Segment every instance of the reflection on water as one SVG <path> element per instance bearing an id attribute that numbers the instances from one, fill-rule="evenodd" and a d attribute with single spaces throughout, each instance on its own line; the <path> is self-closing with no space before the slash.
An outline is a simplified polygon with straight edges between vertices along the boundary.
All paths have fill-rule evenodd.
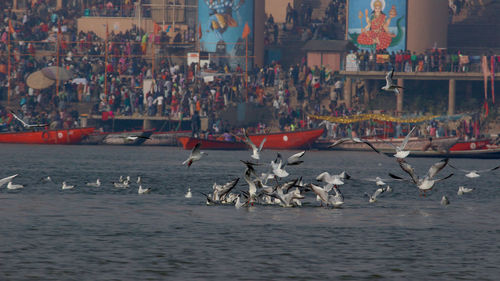
<path id="1" fill-rule="evenodd" d="M 344 279 L 351 280 L 380 278 L 393 279 L 495 279 L 499 274 L 500 220 L 497 215 L 500 210 L 498 172 L 491 172 L 471 181 L 455 170 L 456 176 L 438 184 L 432 195 L 420 198 L 415 187 L 405 182 L 391 182 L 394 192 L 381 195 L 376 203 L 370 205 L 362 193 L 372 193 L 377 186 L 358 179 L 380 176 L 386 178 L 388 172 L 406 176 L 393 159 L 370 153 L 307 151 L 304 165 L 288 168 L 292 176 L 303 176 L 306 182 L 311 182 L 320 172 L 338 173 L 345 169 L 354 179 L 342 187 L 346 202 L 344 209 L 322 209 L 312 195 L 307 195 L 302 208 L 282 208 L 274 206 L 258 206 L 237 210 L 231 206 L 206 206 L 201 192 L 209 192 L 214 182 L 222 183 L 242 174 L 244 169 L 238 159 L 249 159 L 249 151 L 227 152 L 210 152 L 207 158 L 195 163 L 190 170 L 180 164 L 190 153 L 176 148 L 156 147 L 80 146 L 34 146 L 0 145 L 5 165 L 0 173 L 0 177 L 18 173 L 15 183 L 26 184 L 25 189 L 14 191 L 0 189 L 0 279 L 52 279 L 105 280 L 113 279 L 138 280 L 152 279 L 217 280 L 295 279 L 304 280 Z M 138 175 L 143 178 L 143 187 L 152 187 L 151 194 L 138 196 L 135 182 L 129 189 L 115 189 L 111 182 L 128 174 L 134 182 Z M 452 160 L 455 166 L 482 169 L 493 167 L 497 160 Z M 419 175 L 424 175 L 435 159 L 408 159 Z M 459 184 L 477 188 L 473 192 L 460 197 L 456 194 Z M 264 162 L 269 162 L 276 156 L 274 151 L 262 151 Z M 87 187 L 84 183 L 99 178 L 104 184 L 100 187 Z M 60 190 L 63 179 L 77 187 L 72 190 Z M 446 207 L 439 204 L 442 195 L 447 195 L 452 203 Z M 183 196 L 189 186 L 193 191 L 193 198 L 187 199 Z M 51 176 L 56 183 L 38 181 L 44 176 Z M 240 182 L 237 189 L 245 189 L 244 183 Z M 283 151 L 284 156 L 291 155 L 292 151 Z"/>

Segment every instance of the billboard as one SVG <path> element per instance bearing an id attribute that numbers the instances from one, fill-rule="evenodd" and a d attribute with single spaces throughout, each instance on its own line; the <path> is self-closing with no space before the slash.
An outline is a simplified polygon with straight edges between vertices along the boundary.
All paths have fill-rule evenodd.
<path id="1" fill-rule="evenodd" d="M 350 0 L 348 4 L 348 24 L 347 31 L 348 39 L 356 45 L 360 49 L 373 51 L 378 50 L 397 51 L 406 49 L 406 38 L 407 34 L 406 30 L 407 16 L 407 0 Z"/>
<path id="2" fill-rule="evenodd" d="M 198 8 L 199 36 L 200 50 L 213 53 L 216 53 L 215 58 L 218 58 L 218 64 L 228 64 L 234 67 L 238 64 L 244 68 L 246 54 L 250 57 L 253 53 L 253 43 L 254 17 L 254 0 L 198 0 Z M 246 39 L 243 38 L 244 28 L 247 23 L 250 32 L 248 35 L 248 54 L 246 48 Z M 252 64 L 249 58 L 249 68 Z"/>

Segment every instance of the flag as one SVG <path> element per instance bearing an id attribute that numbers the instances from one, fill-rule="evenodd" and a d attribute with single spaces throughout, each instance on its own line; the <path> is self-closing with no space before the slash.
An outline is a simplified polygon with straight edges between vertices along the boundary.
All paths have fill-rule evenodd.
<path id="1" fill-rule="evenodd" d="M 487 117 L 489 113 L 489 110 L 488 103 L 485 99 L 484 103 L 485 113 L 485 117 Z"/>
<path id="2" fill-rule="evenodd" d="M 246 39 L 250 33 L 250 27 L 248 26 L 248 22 L 246 22 L 244 28 L 243 27 L 242 38 L 245 39 Z"/>
<path id="3" fill-rule="evenodd" d="M 153 24 L 154 26 L 154 34 L 157 35 L 161 29 L 161 28 L 158 24 L 154 22 Z"/>
<path id="4" fill-rule="evenodd" d="M 9 33 L 15 33 L 15 31 L 12 24 L 11 20 L 9 20 Z"/>
<path id="5" fill-rule="evenodd" d="M 198 36 L 200 40 L 202 37 L 202 31 L 201 24 L 199 24 L 198 31 Z"/>
<path id="6" fill-rule="evenodd" d="M 493 55 L 490 57 L 490 61 L 491 65 L 490 64 L 491 81 L 492 95 L 492 99 L 493 105 L 495 102 L 495 90 L 494 86 L 495 74 L 495 61 L 496 57 L 497 56 Z"/>
<path id="7" fill-rule="evenodd" d="M 484 86 L 485 102 L 487 99 L 487 90 L 488 86 L 487 84 L 488 76 L 490 76 L 490 72 L 489 70 L 486 56 L 483 55 L 482 58 L 482 70 L 484 81 Z"/>

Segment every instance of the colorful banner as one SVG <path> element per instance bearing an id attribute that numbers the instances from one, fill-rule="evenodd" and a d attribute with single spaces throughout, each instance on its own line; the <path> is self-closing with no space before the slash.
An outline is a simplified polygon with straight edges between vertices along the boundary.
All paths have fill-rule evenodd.
<path id="1" fill-rule="evenodd" d="M 251 56 L 252 54 L 254 23 L 254 0 L 198 0 L 198 19 L 200 24 L 199 33 L 200 50 L 216 54 L 212 58 L 218 58 L 217 64 L 228 64 L 235 68 L 238 64 L 242 67 L 244 67 L 246 56 Z M 248 52 L 246 46 L 246 41 L 243 36 L 248 37 Z M 252 60 L 248 59 L 248 64 L 253 66 Z"/>
<path id="2" fill-rule="evenodd" d="M 385 49 L 390 52 L 402 50 L 406 50 L 406 22 L 407 0 L 350 0 L 348 4 L 348 40 L 352 41 L 358 48 L 372 51 Z"/>
<path id="3" fill-rule="evenodd" d="M 310 118 L 321 120 L 326 120 L 333 123 L 348 124 L 352 123 L 365 121 L 369 120 L 380 121 L 392 122 L 405 123 L 418 123 L 428 121 L 440 117 L 439 115 L 426 116 L 411 118 L 400 118 L 382 114 L 358 114 L 360 115 L 337 117 L 331 116 L 327 116 L 309 115 Z"/>

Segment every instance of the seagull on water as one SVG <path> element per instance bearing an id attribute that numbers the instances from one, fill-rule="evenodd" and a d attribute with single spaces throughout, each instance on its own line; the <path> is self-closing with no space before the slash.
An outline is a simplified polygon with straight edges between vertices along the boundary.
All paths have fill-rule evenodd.
<path id="1" fill-rule="evenodd" d="M 380 153 L 380 151 L 375 148 L 369 141 L 362 139 L 357 138 L 359 137 L 355 137 L 351 138 L 343 138 L 338 140 L 332 144 L 328 146 L 328 148 L 332 148 L 343 143 L 347 141 L 352 141 L 356 143 L 363 143 L 367 145 L 373 150 L 378 153 Z"/>
<path id="2" fill-rule="evenodd" d="M 7 185 L 7 189 L 11 190 L 20 189 L 24 187 L 23 185 L 17 184 L 13 184 L 10 180 Z"/>
<path id="3" fill-rule="evenodd" d="M 396 154 L 394 154 L 394 157 L 401 159 L 406 158 L 410 153 L 410 151 L 405 151 L 405 148 L 409 140 L 409 138 L 415 129 L 417 127 L 413 127 L 410 131 L 405 137 L 401 145 L 397 146 L 390 142 L 388 142 L 382 139 L 379 140 L 381 140 L 385 143 L 386 143 L 394 147 Z"/>
<path id="4" fill-rule="evenodd" d="M 145 194 L 150 192 L 151 190 L 151 188 L 142 188 L 142 185 L 139 185 L 138 192 L 139 195 Z"/>
<path id="5" fill-rule="evenodd" d="M 248 200 L 243 202 L 241 200 L 241 194 L 239 194 L 238 193 L 237 198 L 235 202 L 235 207 L 236 209 L 240 209 L 242 207 L 248 206 L 249 201 Z"/>
<path id="6" fill-rule="evenodd" d="M 188 190 L 186 194 L 185 193 L 185 198 L 192 198 L 192 195 L 191 188 L 188 188 Z"/>
<path id="7" fill-rule="evenodd" d="M 205 155 L 207 155 L 207 153 L 200 151 L 201 143 L 202 142 L 198 142 L 192 150 L 188 159 L 181 164 L 186 165 L 186 163 L 189 168 L 193 163 L 193 162 L 198 161 Z"/>
<path id="8" fill-rule="evenodd" d="M 11 180 L 19 175 L 17 174 L 1 179 L 0 180 L 0 187 L 7 183 L 13 181 Z"/>
<path id="9" fill-rule="evenodd" d="M 407 173 L 410 177 L 410 181 L 414 183 L 418 188 L 421 192 L 425 192 L 430 191 L 433 187 L 435 183 L 449 178 L 454 175 L 452 173 L 445 177 L 440 179 L 434 179 L 434 176 L 444 168 L 448 163 L 449 159 L 447 158 L 440 161 L 432 165 L 429 169 L 428 173 L 422 178 L 416 176 L 413 167 L 409 164 L 403 159 L 397 159 L 397 160 L 402 170 Z M 389 174 L 392 178 L 400 180 L 404 179 L 390 173 Z"/>
<path id="10" fill-rule="evenodd" d="M 14 118 L 18 120 L 22 124 L 24 128 L 29 129 L 37 128 L 42 127 L 46 127 L 50 125 L 48 124 L 29 124 L 27 123 L 22 119 L 16 115 L 14 111 L 10 110 Z"/>
<path id="11" fill-rule="evenodd" d="M 450 203 L 449 199 L 445 196 L 442 196 L 442 197 L 440 204 L 446 206 L 444 205 L 449 205 Z"/>
<path id="12" fill-rule="evenodd" d="M 95 181 L 97 182 L 88 182 L 87 181 L 86 186 L 96 187 L 100 187 L 101 186 L 101 182 L 99 178 Z"/>
<path id="13" fill-rule="evenodd" d="M 463 186 L 459 186 L 459 188 L 457 192 L 457 196 L 458 194 L 459 196 L 464 194 L 467 193 L 471 192 L 475 189 L 471 188 L 467 188 Z"/>
<path id="14" fill-rule="evenodd" d="M 492 168 L 480 170 L 470 170 L 462 169 L 455 167 L 450 164 L 449 165 L 450 167 L 461 171 L 466 173 L 465 176 L 472 179 L 473 178 L 481 177 L 480 176 L 479 172 L 480 173 L 488 172 L 496 170 L 500 168 L 500 165 Z"/>
<path id="15" fill-rule="evenodd" d="M 385 85 L 380 89 L 387 91 L 391 91 L 395 93 L 396 94 L 400 94 L 399 88 L 400 89 L 404 89 L 404 88 L 395 84 L 394 85 L 393 79 L 394 69 L 393 69 L 387 73 L 385 78 L 386 80 L 386 85 Z"/>
<path id="16" fill-rule="evenodd" d="M 119 188 L 128 188 L 130 183 L 130 181 L 129 180 L 125 180 L 122 182 L 112 182 L 114 186 L 114 187 Z"/>
<path id="17" fill-rule="evenodd" d="M 138 135 L 132 135 L 128 136 L 123 136 L 124 140 L 126 143 L 130 143 L 134 142 L 138 139 L 150 139 L 150 137 Z"/>
<path id="18" fill-rule="evenodd" d="M 251 157 L 256 160 L 260 160 L 260 151 L 262 150 L 263 146 L 266 141 L 267 137 L 263 139 L 258 147 L 252 142 L 248 135 L 246 130 L 244 128 L 244 135 L 245 137 L 244 142 L 252 148 L 252 153 Z"/>
<path id="19" fill-rule="evenodd" d="M 66 181 L 63 181 L 62 186 L 62 190 L 71 189 L 72 189 L 76 186 L 72 185 L 67 185 Z"/>

